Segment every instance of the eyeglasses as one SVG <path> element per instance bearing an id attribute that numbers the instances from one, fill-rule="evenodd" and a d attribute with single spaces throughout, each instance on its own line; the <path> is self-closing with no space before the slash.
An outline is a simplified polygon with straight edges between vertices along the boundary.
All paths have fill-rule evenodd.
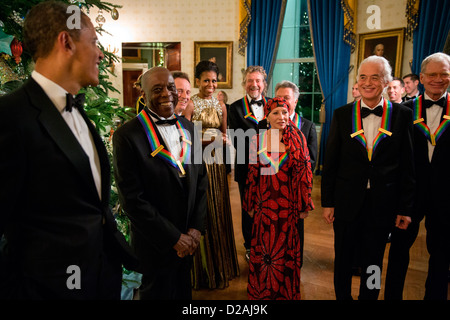
<path id="1" fill-rule="evenodd" d="M 450 73 L 424 73 L 424 75 L 425 75 L 432 80 L 437 78 L 438 77 L 444 80 L 445 80 L 449 79 L 450 75 Z"/>

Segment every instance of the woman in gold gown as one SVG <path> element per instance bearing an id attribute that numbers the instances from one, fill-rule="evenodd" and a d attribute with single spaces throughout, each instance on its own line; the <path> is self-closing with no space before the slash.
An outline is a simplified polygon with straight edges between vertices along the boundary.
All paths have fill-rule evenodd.
<path id="1" fill-rule="evenodd" d="M 192 271 L 192 282 L 194 290 L 201 287 L 212 288 L 223 288 L 228 286 L 230 280 L 239 275 L 239 268 L 236 251 L 230 202 L 227 176 L 222 154 L 224 145 L 227 141 L 226 137 L 227 117 L 226 106 L 222 107 L 219 102 L 213 95 L 217 86 L 217 79 L 219 72 L 217 65 L 210 61 L 202 61 L 196 66 L 195 75 L 195 80 L 199 90 L 198 94 L 194 95 L 185 110 L 185 116 L 188 120 L 201 122 L 201 130 L 203 146 L 203 158 L 206 164 L 209 182 L 208 193 L 208 208 L 206 226 L 206 231 L 201 240 L 200 247 L 195 253 Z"/>

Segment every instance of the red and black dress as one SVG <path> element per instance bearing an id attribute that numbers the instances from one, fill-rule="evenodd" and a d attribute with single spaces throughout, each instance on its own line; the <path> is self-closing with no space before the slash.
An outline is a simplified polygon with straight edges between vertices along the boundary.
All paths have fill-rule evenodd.
<path id="1" fill-rule="evenodd" d="M 250 259 L 249 264 L 248 298 L 252 300 L 259 299 L 277 300 L 275 299 L 300 300 L 300 265 L 301 261 L 300 240 L 297 224 L 301 212 L 313 210 L 314 208 L 311 198 L 312 182 L 312 173 L 309 160 L 309 154 L 304 136 L 290 123 L 284 131 L 282 140 L 286 147 L 286 153 L 268 153 L 265 149 L 263 136 L 258 135 L 254 137 L 251 149 L 251 157 L 256 158 L 256 164 L 249 164 L 249 172 L 247 180 L 247 186 L 243 203 L 244 210 L 249 211 L 254 210 Z M 257 141 L 260 147 L 256 149 Z"/>

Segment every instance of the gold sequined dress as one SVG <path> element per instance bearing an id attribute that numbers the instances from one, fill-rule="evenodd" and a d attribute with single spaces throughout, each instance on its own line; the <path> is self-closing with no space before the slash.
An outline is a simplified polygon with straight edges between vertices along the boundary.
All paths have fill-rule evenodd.
<path id="1" fill-rule="evenodd" d="M 228 286 L 230 280 L 239 275 L 239 268 L 236 250 L 231 210 L 227 175 L 223 157 L 214 153 L 216 149 L 211 144 L 203 148 L 212 157 L 204 157 L 206 165 L 209 183 L 207 195 L 208 209 L 206 223 L 206 233 L 202 236 L 199 248 L 194 255 L 194 261 L 192 269 L 192 285 L 194 289 L 205 288 L 223 288 Z M 222 109 L 217 98 L 203 99 L 195 95 L 191 99 L 194 105 L 194 110 L 192 121 L 200 121 L 202 125 L 202 136 L 204 140 L 209 140 L 208 136 L 215 136 L 221 142 Z"/>

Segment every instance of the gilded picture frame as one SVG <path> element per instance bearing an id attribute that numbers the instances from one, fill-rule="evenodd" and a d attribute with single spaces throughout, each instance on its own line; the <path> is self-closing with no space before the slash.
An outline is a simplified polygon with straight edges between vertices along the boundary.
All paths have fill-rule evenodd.
<path id="1" fill-rule="evenodd" d="M 358 65 L 367 57 L 376 53 L 380 54 L 380 49 L 384 47 L 384 51 L 382 54 L 389 62 L 392 68 L 392 75 L 396 77 L 401 77 L 404 42 L 404 29 L 394 29 L 385 31 L 360 34 L 359 37 Z"/>
<path id="2" fill-rule="evenodd" d="M 210 60 L 216 63 L 219 69 L 218 86 L 217 88 L 222 89 L 228 89 L 232 88 L 232 78 L 233 46 L 233 41 L 222 41 L 218 42 L 204 41 L 195 41 L 194 44 L 194 75 L 195 73 L 195 67 L 200 61 L 205 60 Z M 194 80 L 194 87 L 198 88 L 197 86 Z"/>

